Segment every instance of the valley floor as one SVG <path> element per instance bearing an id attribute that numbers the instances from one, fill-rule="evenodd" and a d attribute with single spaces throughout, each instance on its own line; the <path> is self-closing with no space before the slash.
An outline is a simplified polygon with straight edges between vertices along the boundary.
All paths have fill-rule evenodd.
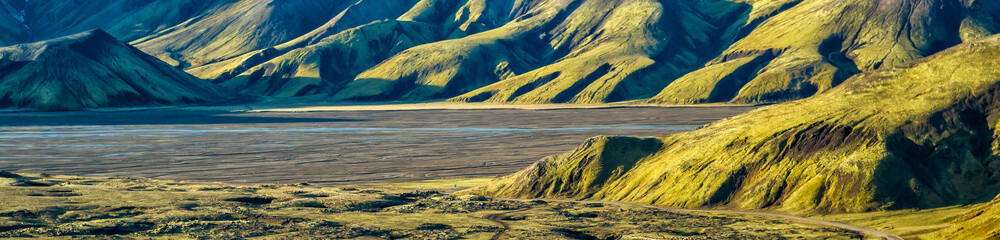
<path id="1" fill-rule="evenodd" d="M 16 113 L 0 114 L 0 166 L 8 171 L 95 176 L 127 176 L 239 183 L 300 183 L 334 185 L 365 182 L 397 182 L 460 177 L 495 176 L 515 172 L 544 157 L 572 150 L 589 138 L 599 135 L 650 136 L 686 131 L 710 122 L 754 109 L 748 106 L 710 107 L 630 107 L 564 108 L 560 105 L 528 109 L 434 109 L 399 111 L 380 110 L 297 112 L 237 112 L 200 109 L 98 112 Z M 395 105 L 396 109 L 411 108 L 415 105 Z"/>

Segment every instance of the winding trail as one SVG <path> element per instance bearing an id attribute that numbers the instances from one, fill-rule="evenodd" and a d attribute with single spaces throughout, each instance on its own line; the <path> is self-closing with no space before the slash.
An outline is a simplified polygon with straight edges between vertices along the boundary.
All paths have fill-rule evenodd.
<path id="1" fill-rule="evenodd" d="M 743 211 L 719 210 L 700 210 L 660 207 L 658 206 L 632 204 L 619 202 L 597 201 L 581 201 L 569 200 L 547 199 L 519 199 L 495 198 L 495 200 L 516 201 L 522 201 L 541 200 L 553 202 L 578 203 L 596 203 L 620 206 L 629 207 L 647 208 L 682 213 L 706 213 L 717 214 L 740 215 L 748 215 L 780 218 L 797 222 L 813 224 L 855 231 L 864 234 L 878 237 L 889 240 L 903 240 L 903 238 L 891 233 L 852 225 L 844 223 L 814 219 L 778 213 Z M 487 215 L 485 219 L 501 224 L 504 227 L 490 239 L 496 240 L 506 232 L 509 228 L 509 224 L 505 223 L 501 220 L 502 216 L 518 211 Z"/>
<path id="2" fill-rule="evenodd" d="M 508 214 L 529 210 L 531 208 L 527 209 L 513 211 L 488 215 L 483 218 L 485 219 L 500 224 L 502 227 L 498 232 L 491 237 L 491 240 L 499 240 L 502 235 L 510 228 L 509 224 L 503 221 L 502 222 L 502 217 Z"/>

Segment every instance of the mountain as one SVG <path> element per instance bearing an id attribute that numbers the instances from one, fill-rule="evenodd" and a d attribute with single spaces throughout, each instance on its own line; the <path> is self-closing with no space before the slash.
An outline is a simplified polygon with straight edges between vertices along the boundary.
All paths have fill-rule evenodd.
<path id="1" fill-rule="evenodd" d="M 472 191 L 476 193 L 501 197 L 598 199 L 683 207 L 703 207 L 722 206 L 747 209 L 772 209 L 791 212 L 860 212 L 888 209 L 941 207 L 987 201 L 998 195 L 1000 170 L 997 112 L 1000 94 L 1000 34 L 943 50 L 932 56 L 858 74 L 826 92 L 807 99 L 769 106 L 739 116 L 713 123 L 693 131 L 660 138 L 641 139 L 618 137 L 593 138 L 573 152 L 544 159 L 529 168 Z"/>
<path id="2" fill-rule="evenodd" d="M 334 16 L 336 8 L 341 8 L 345 1 L 329 0 L 241 0 L 223 4 L 183 23 L 133 41 L 133 45 L 155 56 L 168 57 L 184 66 L 198 66 L 239 56 L 246 53 L 275 46 L 291 40 L 309 32 L 322 25 Z"/>
<path id="3" fill-rule="evenodd" d="M 402 52 L 360 75 L 334 98 L 342 100 L 422 100 L 446 98 L 461 95 L 452 101 L 588 103 L 619 101 L 651 94 L 666 85 L 662 79 L 691 70 L 711 56 L 693 49 L 696 45 L 720 45 L 708 37 L 732 25 L 746 6 L 716 1 L 709 3 L 691 3 L 687 1 L 607 1 L 589 0 L 585 1 L 498 1 L 482 7 L 486 13 L 492 10 L 500 14 L 477 14 L 485 27 L 493 29 L 468 36 L 419 46 Z M 675 22 L 684 22 L 687 26 L 676 26 Z M 658 67 L 670 70 L 650 70 Z"/>
<path id="4" fill-rule="evenodd" d="M 594 103 L 628 101 L 668 104 L 721 102 L 742 103 L 769 103 L 798 99 L 825 92 L 858 73 L 902 65 L 956 45 L 1000 32 L 1000 2 L 977 0 L 507 0 L 104 0 L 82 1 L 44 0 L 0 0 L 0 30 L 11 33 L 0 36 L 0 44 L 7 45 L 54 38 L 98 27 L 171 65 L 245 94 L 278 97 L 317 95 L 345 101 L 446 100 L 457 102 L 562 103 Z"/>
<path id="5" fill-rule="evenodd" d="M 221 99 L 225 94 L 209 83 L 193 77 L 156 59 L 100 30 L 94 30 L 75 35 L 39 42 L 0 48 L 0 108 L 51 110 L 72 110 L 92 108 L 149 106 L 199 103 Z"/>
<path id="6" fill-rule="evenodd" d="M 638 100 L 651 103 L 676 104 L 719 102 L 746 103 L 770 103 L 802 98 L 829 90 L 855 74 L 903 64 L 965 42 L 1000 33 L 1000 4 L 995 1 L 957 0 L 501 0 L 149 0 L 145 1 L 111 0 L 77 1 L 45 0 L 1 0 L 0 28 L 11 33 L 0 37 L 0 45 L 48 39 L 99 27 L 164 61 L 244 94 L 278 97 L 318 95 L 344 101 L 441 100 L 460 102 L 563 103 L 596 103 Z"/>
<path id="7" fill-rule="evenodd" d="M 0 46 L 5 46 L 26 41 L 30 35 L 29 34 L 27 29 L 23 22 L 24 15 L 21 11 L 23 8 L 23 2 L 17 2 L 10 0 L 5 1 L 0 1 L 0 32 L 5 33 L 0 36 Z"/>
<path id="8" fill-rule="evenodd" d="M 288 97 L 327 94 L 334 93 L 341 89 L 352 79 L 364 70 L 372 67 L 390 56 L 403 50 L 420 44 L 427 43 L 439 38 L 431 24 L 406 21 L 380 21 L 342 32 L 324 39 L 319 43 L 291 51 L 252 68 L 233 78 L 220 81 L 222 86 L 232 89 L 240 89 L 243 93 L 281 97 Z"/>
<path id="9" fill-rule="evenodd" d="M 449 99 L 458 102 L 579 103 L 614 102 L 649 98 L 650 103 L 698 103 L 711 102 L 766 103 L 806 97 L 828 90 L 854 74 L 900 64 L 930 55 L 948 47 L 997 33 L 1000 5 L 992 1 L 924 0 L 879 1 L 859 0 L 823 0 L 801 1 L 779 0 L 736 1 L 718 0 L 648 0 L 481 1 L 424 0 L 413 4 L 401 3 L 384 8 L 398 11 L 409 7 L 409 11 L 394 20 L 407 23 L 426 23 L 438 26 L 419 38 L 430 41 L 368 60 L 379 63 L 357 65 L 348 71 L 326 76 L 318 69 L 334 67 L 340 60 L 317 65 L 304 59 L 296 63 L 289 62 L 296 56 L 282 56 L 286 69 L 277 69 L 257 84 L 271 86 L 287 86 L 298 90 L 237 89 L 246 93 L 276 96 L 301 95 L 330 95 L 335 100 L 420 100 Z M 240 86 L 250 76 L 275 62 L 265 63 L 291 50 L 262 51 L 239 58 L 254 60 L 222 64 L 195 70 L 197 75 L 224 82 L 243 75 L 233 86 Z M 407 36 L 408 32 L 393 32 L 380 35 Z"/>
<path id="10" fill-rule="evenodd" d="M 120 39 L 130 41 L 181 23 L 189 19 L 207 11 L 225 1 L 219 0 L 145 0 L 141 1 L 127 0 L 100 0 L 78 1 L 50 0 L 2 0 L 6 5 L 11 5 L 19 12 L 29 33 L 26 41 L 50 39 L 86 31 L 97 28 L 106 29 L 110 33 Z"/>
<path id="11" fill-rule="evenodd" d="M 1000 2 L 963 0 L 838 0 L 784 1 L 752 1 L 755 9 L 778 6 L 777 10 L 767 14 L 752 14 L 747 24 L 739 29 L 739 39 L 703 68 L 677 79 L 649 101 L 656 103 L 688 103 L 721 102 L 750 103 L 773 102 L 806 97 L 830 89 L 852 75 L 860 72 L 895 66 L 933 54 L 949 47 L 1000 32 Z"/>

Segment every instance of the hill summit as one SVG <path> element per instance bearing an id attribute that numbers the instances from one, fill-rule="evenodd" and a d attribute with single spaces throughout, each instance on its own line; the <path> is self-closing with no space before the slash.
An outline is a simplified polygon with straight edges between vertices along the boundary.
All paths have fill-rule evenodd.
<path id="1" fill-rule="evenodd" d="M 0 108 L 55 110 L 72 110 L 92 108 L 150 106 L 201 103 L 219 99 L 225 94 L 212 85 L 170 66 L 115 38 L 101 30 L 92 30 L 82 33 L 50 40 L 0 48 Z"/>

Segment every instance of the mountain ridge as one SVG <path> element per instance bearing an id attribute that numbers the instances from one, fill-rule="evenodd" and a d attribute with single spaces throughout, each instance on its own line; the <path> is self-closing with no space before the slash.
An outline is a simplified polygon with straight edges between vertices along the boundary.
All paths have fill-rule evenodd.
<path id="1" fill-rule="evenodd" d="M 48 110 L 77 110 L 93 108 L 194 104 L 220 100 L 229 94 L 208 83 L 167 65 L 101 30 L 92 30 L 86 32 L 55 39 L 0 48 L 0 108 Z"/>
<path id="2" fill-rule="evenodd" d="M 13 33 L 0 43 L 50 38 L 85 28 L 103 28 L 156 57 L 201 78 L 211 80 L 243 94 L 272 97 L 319 96 L 335 101 L 430 101 L 516 103 L 599 103 L 632 101 L 660 104 L 724 103 L 750 104 L 773 103 L 808 97 L 831 89 L 852 75 L 923 58 L 939 50 L 1000 32 L 1000 4 L 992 1 L 948 0 L 645 0 L 497 0 L 334 0 L 312 1 L 196 0 L 144 1 L 104 0 L 80 2 L 35 0 L 24 3 L 14 0 L 3 0 L 7 16 L 24 9 L 25 30 L 0 15 L 0 28 L 10 28 Z M 372 63 L 358 64 L 328 75 L 324 69 L 345 68 L 347 59 L 318 62 L 313 58 L 302 58 L 301 53 L 323 48 L 324 39 L 379 21 L 437 25 L 419 36 L 402 28 L 382 29 L 378 36 L 401 36 L 422 41 L 401 40 L 402 48 L 384 53 L 366 53 Z M 246 79 L 275 62 L 282 62 L 279 73 L 246 85 Z M 347 52 L 365 52 L 370 44 L 361 44 Z M 369 38 L 355 35 L 355 41 Z M 393 66 L 405 66 L 405 72 Z M 56 20 L 52 14 L 65 16 Z"/>
<path id="3" fill-rule="evenodd" d="M 503 197 L 538 197 L 596 199 L 684 207 L 724 206 L 747 209 L 767 208 L 793 212 L 858 212 L 905 208 L 928 208 L 964 204 L 994 198 L 1000 189 L 996 181 L 1000 168 L 996 160 L 995 116 L 1000 88 L 996 58 L 1000 52 L 1000 34 L 978 41 L 959 45 L 930 57 L 899 66 L 860 74 L 828 92 L 807 99 L 769 106 L 688 132 L 646 141 L 659 142 L 664 147 L 639 151 L 638 155 L 617 156 L 641 147 L 617 142 L 637 139 L 596 138 L 572 152 L 544 159 L 527 169 L 472 191 L 479 194 Z"/>

